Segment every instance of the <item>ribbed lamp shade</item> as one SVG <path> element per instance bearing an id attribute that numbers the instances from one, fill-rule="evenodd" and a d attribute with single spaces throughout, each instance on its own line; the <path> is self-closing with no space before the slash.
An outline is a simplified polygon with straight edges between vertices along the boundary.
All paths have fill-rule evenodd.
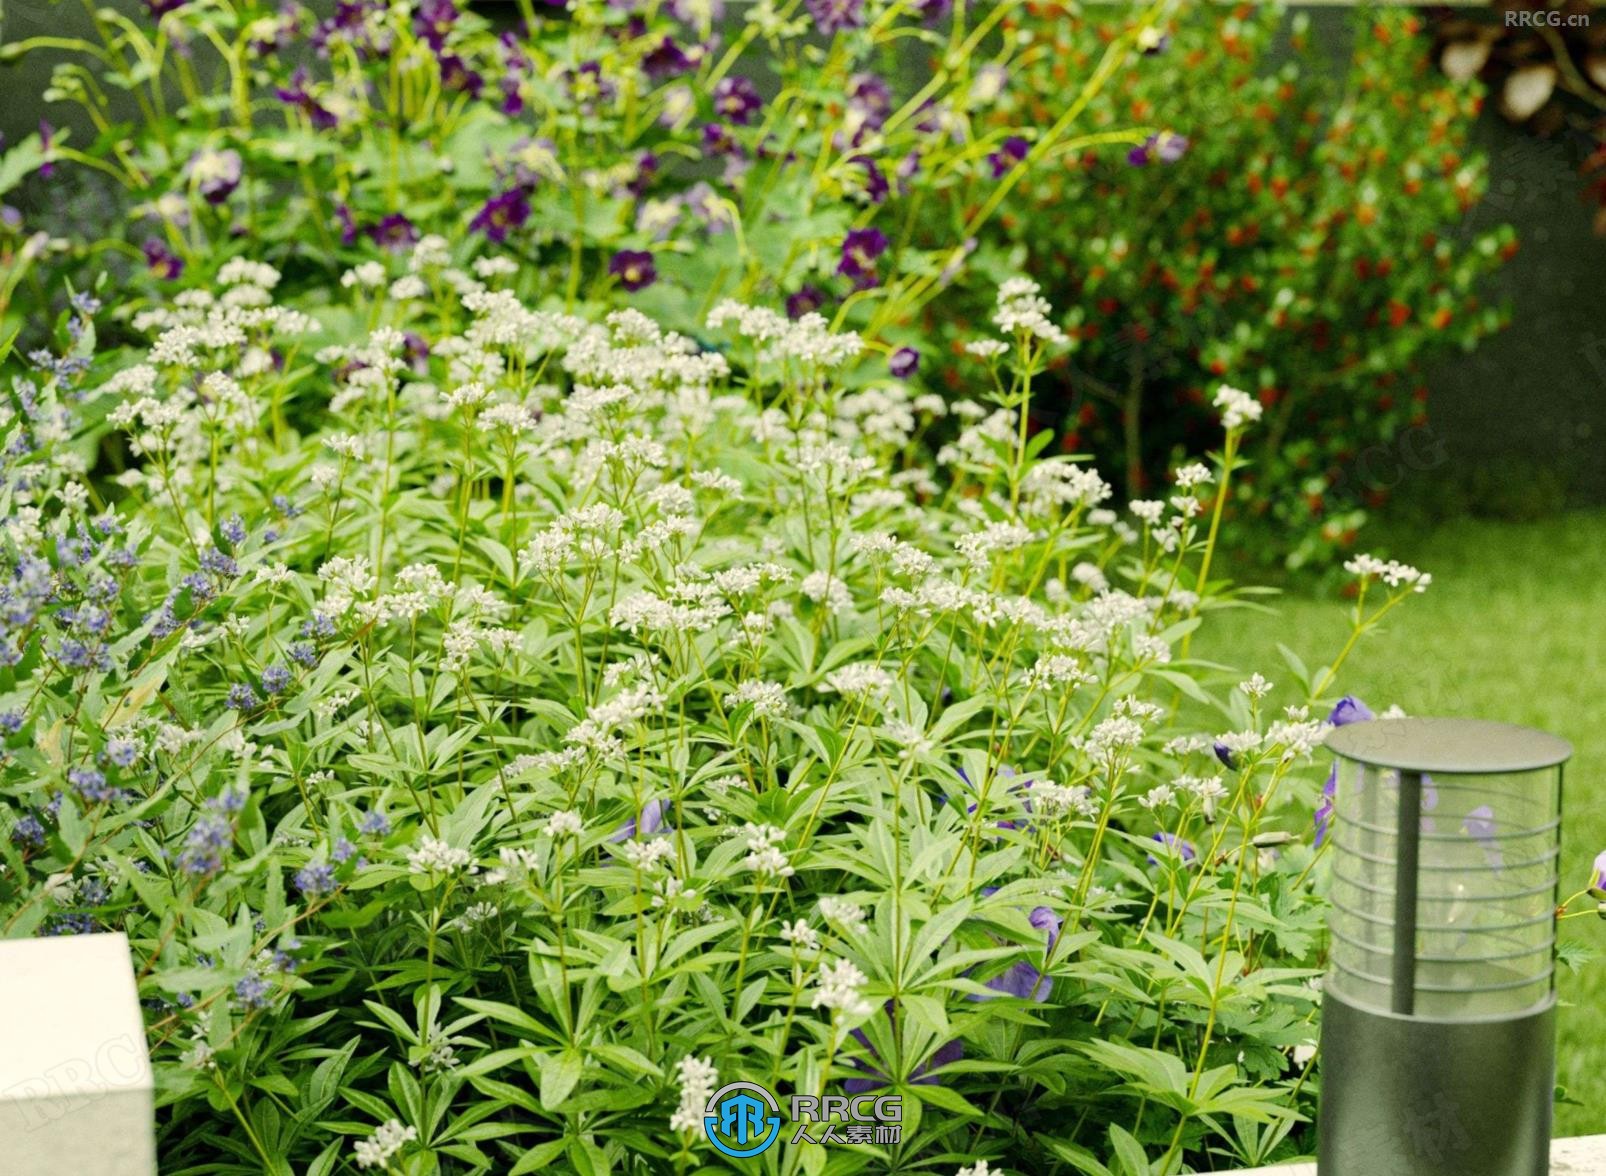
<path id="1" fill-rule="evenodd" d="M 1459 719 L 1390 719 L 1350 724 L 1331 733 L 1326 745 L 1337 759 L 1332 838 L 1330 965 L 1323 998 L 1321 1151 L 1323 1176 L 1541 1176 L 1546 1171 L 1553 1078 L 1555 949 L 1562 773 L 1571 746 L 1553 735 L 1507 724 Z"/>

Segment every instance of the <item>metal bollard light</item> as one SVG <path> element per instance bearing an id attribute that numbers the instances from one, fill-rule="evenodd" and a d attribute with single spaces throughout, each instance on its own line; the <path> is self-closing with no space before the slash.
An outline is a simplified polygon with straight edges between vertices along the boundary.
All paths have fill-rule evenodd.
<path id="1" fill-rule="evenodd" d="M 1546 1176 L 1554 1092 L 1555 954 L 1562 770 L 1572 747 L 1553 735 L 1507 724 L 1461 719 L 1386 719 L 1352 724 L 1332 731 L 1325 744 L 1338 758 L 1332 873 L 1331 951 L 1322 1009 L 1319 1163 L 1322 1176 Z"/>

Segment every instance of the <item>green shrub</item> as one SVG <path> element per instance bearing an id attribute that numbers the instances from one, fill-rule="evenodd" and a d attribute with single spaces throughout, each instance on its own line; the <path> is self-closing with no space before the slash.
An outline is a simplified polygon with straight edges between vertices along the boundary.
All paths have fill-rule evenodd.
<path id="1" fill-rule="evenodd" d="M 163 1171 L 324 1173 L 371 1165 L 391 1172 L 708 1171 L 724 1162 L 700 1133 L 701 1102 L 717 1082 L 754 1081 L 785 1094 L 881 1083 L 904 1102 L 901 1143 L 831 1151 L 832 1171 L 951 1169 L 984 1158 L 1020 1171 L 1104 1171 L 1100 1157 L 1194 1166 L 1299 1152 L 1311 1106 L 1310 1046 L 1322 916 L 1310 830 L 1320 775 L 1308 765 L 1337 667 L 1311 672 L 1290 659 L 1286 712 L 1268 698 L 1269 684 L 1188 660 L 1188 636 L 1230 599 L 1206 571 L 1217 526 L 1202 506 L 1230 474 L 1254 401 L 1221 393 L 1229 468 L 1179 470 L 1167 503 L 1136 504 L 1128 517 L 1103 506 L 1109 487 L 1086 465 L 1043 453 L 1049 438 L 1023 426 L 1034 386 L 1059 344 L 1047 308 L 1028 281 L 999 294 L 1003 338 L 972 342 L 972 377 L 988 396 L 962 402 L 939 466 L 919 458 L 938 397 L 916 397 L 820 319 L 720 303 L 704 328 L 720 351 L 668 332 L 634 310 L 601 321 L 527 308 L 504 286 L 506 266 L 456 264 L 448 243 L 427 237 L 389 269 L 360 268 L 329 293 L 317 320 L 273 302 L 279 274 L 243 259 L 218 281 L 140 317 L 154 340 L 113 375 L 92 364 L 96 301 L 79 294 L 61 346 L 12 379 L 5 428 L 0 925 L 9 936 L 117 929 L 129 935 L 159 1079 Z M 1357 633 L 1428 581 L 1400 565 L 1358 563 Z M 85 478 L 120 436 L 128 467 L 113 479 Z M 775 1166 L 817 1171 L 827 1155 L 803 1144 Z"/>
<path id="2" fill-rule="evenodd" d="M 1361 11 L 1353 23 L 1354 51 L 1338 77 L 1310 43 L 1303 16 L 1289 20 L 1278 6 L 1198 6 L 1177 17 L 1142 68 L 1125 72 L 1092 100 L 1087 130 L 1149 123 L 1153 137 L 1127 154 L 1059 149 L 1024 180 L 1009 211 L 983 234 L 1002 251 L 1004 270 L 1024 266 L 1071 315 L 1065 325 L 1076 343 L 1046 394 L 1066 426 L 1065 447 L 1109 454 L 1131 497 L 1146 495 L 1170 464 L 1209 445 L 1214 425 L 1207 391 L 1230 372 L 1245 382 L 1267 408 L 1267 426 L 1251 439 L 1238 516 L 1266 519 L 1254 539 L 1271 558 L 1298 567 L 1351 545 L 1365 510 L 1385 501 L 1388 490 L 1347 476 L 1358 454 L 1426 420 L 1423 366 L 1451 349 L 1468 349 L 1503 324 L 1503 314 L 1478 299 L 1479 283 L 1516 248 L 1510 228 L 1474 235 L 1462 229 L 1486 184 L 1483 158 L 1468 148 L 1467 136 L 1482 99 L 1477 85 L 1450 83 L 1429 70 L 1419 18 L 1407 10 Z M 1065 86 L 1084 73 L 1113 32 L 1107 12 L 1045 3 L 1025 26 L 1034 35 L 998 117 L 1028 123 L 1053 111 Z"/>

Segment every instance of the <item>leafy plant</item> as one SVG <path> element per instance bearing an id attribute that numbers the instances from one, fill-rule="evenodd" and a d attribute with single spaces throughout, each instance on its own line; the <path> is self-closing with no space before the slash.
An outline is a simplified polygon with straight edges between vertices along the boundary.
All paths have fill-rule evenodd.
<path id="1" fill-rule="evenodd" d="M 970 344 L 983 399 L 955 404 L 958 430 L 936 466 L 920 445 L 943 401 L 913 395 L 822 319 L 721 302 L 704 325 L 714 351 L 626 309 L 600 321 L 522 305 L 496 260 L 466 264 L 446 240 L 426 236 L 389 270 L 353 269 L 314 318 L 274 302 L 278 271 L 237 258 L 217 284 L 140 316 L 154 341 L 115 373 L 94 362 L 96 297 L 76 294 L 57 348 L 11 379 L 4 462 L 6 605 L 3 617 L 0 924 L 8 936 L 121 929 L 131 938 L 158 1073 L 165 1172 L 711 1171 L 723 1162 L 700 1134 L 703 1103 L 717 1083 L 748 1079 L 791 1094 L 869 1087 L 904 1099 L 900 1143 L 773 1154 L 775 1170 L 897 1171 L 998 1161 L 1023 1171 L 1146 1172 L 1285 1156 L 1303 1147 L 1322 913 L 1308 815 L 1321 789 L 1307 764 L 1340 663 L 1312 672 L 1290 656 L 1285 712 L 1265 681 L 1187 659 L 1188 635 L 1233 599 L 1208 571 L 1216 535 L 1202 504 L 1222 499 L 1254 401 L 1223 388 L 1224 463 L 1179 469 L 1171 502 L 1115 515 L 1105 481 L 1028 430 L 1030 402 L 1063 338 L 1030 281 L 1007 282 L 994 313 L 1002 335 Z M 1428 582 L 1412 568 L 1357 561 L 1356 636 Z M 105 472 L 113 436 L 126 439 L 128 467 Z"/>
<path id="2" fill-rule="evenodd" d="M 1315 55 L 1302 16 L 1288 20 L 1278 6 L 1198 7 L 1148 36 L 1148 66 L 1123 75 L 1090 106 L 1091 127 L 1150 122 L 1161 130 L 1126 155 L 1066 149 L 1024 180 L 1018 205 L 984 235 L 1008 247 L 1006 267 L 1023 265 L 1069 313 L 1063 324 L 1075 343 L 1068 361 L 1052 373 L 1044 404 L 1066 422 L 1065 447 L 1111 454 L 1130 498 L 1148 495 L 1167 466 L 1208 444 L 1213 426 L 1209 389 L 1227 373 L 1237 373 L 1267 409 L 1267 426 L 1252 441 L 1235 516 L 1260 517 L 1288 541 L 1256 542 L 1271 557 L 1297 567 L 1351 546 L 1368 507 L 1382 503 L 1386 488 L 1355 485 L 1348 468 L 1362 451 L 1426 420 L 1421 366 L 1448 349 L 1469 348 L 1504 322 L 1502 312 L 1479 301 L 1478 284 L 1517 247 L 1508 227 L 1473 237 L 1461 229 L 1485 185 L 1484 163 L 1465 141 L 1482 96 L 1474 83 L 1449 83 L 1425 71 L 1419 19 L 1407 10 L 1366 13 L 1356 20 L 1354 54 L 1337 80 Z M 1082 73 L 1113 31 L 1098 10 L 1047 3 L 1024 25 L 1034 34 L 998 117 L 1026 121 L 1042 115 L 1068 80 Z"/>

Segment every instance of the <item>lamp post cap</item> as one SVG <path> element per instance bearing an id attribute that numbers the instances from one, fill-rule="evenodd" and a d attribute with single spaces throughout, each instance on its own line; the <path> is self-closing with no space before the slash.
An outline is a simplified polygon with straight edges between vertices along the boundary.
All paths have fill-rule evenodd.
<path id="1" fill-rule="evenodd" d="M 1341 757 L 1371 766 L 1413 772 L 1472 775 L 1490 775 L 1536 771 L 1564 764 L 1573 752 L 1569 741 L 1543 731 L 1508 723 L 1460 718 L 1396 718 L 1351 723 L 1330 732 L 1324 746 Z"/>

